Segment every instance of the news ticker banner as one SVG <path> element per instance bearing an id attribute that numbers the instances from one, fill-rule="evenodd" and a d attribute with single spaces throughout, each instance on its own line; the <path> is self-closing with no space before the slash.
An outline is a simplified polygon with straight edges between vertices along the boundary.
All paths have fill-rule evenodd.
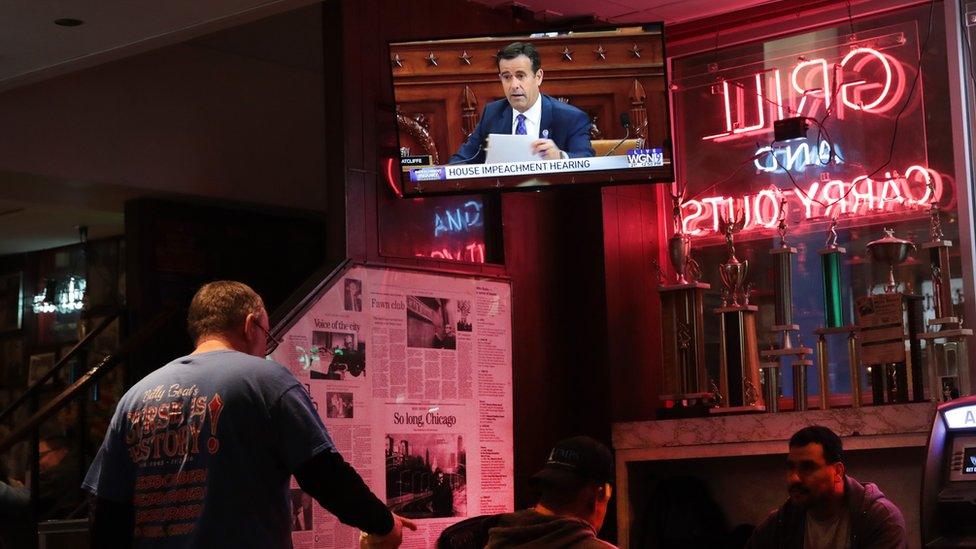
<path id="1" fill-rule="evenodd" d="M 410 182 L 440 181 L 473 178 L 519 176 L 540 174 L 619 170 L 626 169 L 660 167 L 664 165 L 663 149 L 629 149 L 625 155 L 530 161 L 486 164 L 462 164 L 426 167 L 409 170 Z"/>

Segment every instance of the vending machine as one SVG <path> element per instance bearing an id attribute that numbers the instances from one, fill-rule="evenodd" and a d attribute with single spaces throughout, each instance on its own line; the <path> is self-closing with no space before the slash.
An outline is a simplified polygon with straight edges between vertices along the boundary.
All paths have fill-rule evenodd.
<path id="1" fill-rule="evenodd" d="M 922 546 L 928 548 L 947 548 L 976 547 L 976 395 L 946 402 L 938 407 L 929 439 L 922 485 L 920 508 L 921 514 Z"/>

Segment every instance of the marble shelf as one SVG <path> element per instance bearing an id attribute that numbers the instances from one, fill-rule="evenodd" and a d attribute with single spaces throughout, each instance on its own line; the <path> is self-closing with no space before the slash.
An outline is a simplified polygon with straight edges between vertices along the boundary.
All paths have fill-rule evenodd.
<path id="1" fill-rule="evenodd" d="M 618 533 L 619 547 L 630 547 L 630 525 L 635 518 L 631 502 L 634 496 L 631 492 L 644 490 L 643 486 L 630 486 L 633 466 L 653 467 L 653 461 L 668 462 L 717 458 L 741 458 L 782 455 L 787 452 L 787 441 L 794 432 L 808 425 L 824 425 L 838 433 L 843 439 L 845 451 L 896 449 L 916 450 L 926 446 L 937 403 L 927 402 L 795 412 L 763 413 L 682 419 L 614 423 L 612 435 L 616 459 Z M 903 509 L 907 519 L 917 514 L 917 509 Z M 721 475 L 720 471 L 708 471 L 710 477 Z M 781 472 L 779 468 L 773 472 L 777 479 Z"/>

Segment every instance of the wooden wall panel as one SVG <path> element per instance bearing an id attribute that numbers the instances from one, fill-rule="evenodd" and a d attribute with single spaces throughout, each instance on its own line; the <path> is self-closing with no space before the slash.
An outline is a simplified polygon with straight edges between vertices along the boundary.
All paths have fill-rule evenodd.
<path id="1" fill-rule="evenodd" d="M 515 389 L 516 445 L 516 482 L 521 487 L 535 471 L 555 440 L 576 434 L 587 434 L 608 442 L 611 414 L 610 372 L 615 366 L 607 355 L 606 301 L 604 291 L 602 224 L 599 188 L 589 188 L 540 193 L 504 194 L 503 201 L 507 270 L 513 282 Z M 520 489 L 517 500 L 520 505 L 531 503 L 531 495 Z"/>
<path id="2" fill-rule="evenodd" d="M 604 245 L 606 252 L 606 300 L 609 361 L 614 366 L 610 370 L 610 391 L 614 396 L 611 415 L 614 421 L 628 421 L 654 418 L 655 410 L 660 406 L 657 398 L 661 385 L 662 348 L 660 302 L 656 291 L 657 281 L 651 260 L 666 265 L 660 244 L 663 234 L 659 221 L 662 215 L 661 186 L 636 185 L 603 188 L 603 215 Z"/>

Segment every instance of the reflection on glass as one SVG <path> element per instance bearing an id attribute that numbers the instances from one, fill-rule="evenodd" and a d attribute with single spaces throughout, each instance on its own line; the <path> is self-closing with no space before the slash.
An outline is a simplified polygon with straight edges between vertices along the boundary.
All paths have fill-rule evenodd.
<path id="1" fill-rule="evenodd" d="M 929 37 L 928 8 L 924 5 L 865 18 L 804 33 L 674 59 L 672 65 L 675 132 L 679 184 L 683 193 L 681 231 L 691 237 L 706 282 L 716 289 L 706 293 L 706 309 L 721 306 L 718 266 L 726 260 L 719 219 L 739 210 L 747 217 L 736 239 L 736 253 L 742 262 L 748 261 L 757 285 L 751 303 L 759 306 L 760 350 L 778 345 L 768 328 L 776 323 L 772 284 L 774 260 L 767 251 L 774 246 L 776 221 L 784 214 L 789 226 L 791 245 L 797 248 L 792 283 L 794 322 L 800 325 L 798 346 L 815 342 L 814 329 L 851 323 L 854 298 L 884 291 L 889 279 L 888 267 L 872 263 L 865 245 L 884 236 L 883 228 L 890 226 L 899 237 L 918 243 L 929 240 L 929 212 L 933 202 L 942 206 L 944 239 L 959 242 L 949 105 L 942 98 L 949 94 L 946 55 L 938 48 L 921 46 L 945 42 L 941 17 L 933 18 Z M 899 291 L 923 294 L 925 318 L 933 317 L 932 274 L 928 261 L 914 257 L 893 268 Z M 831 394 L 851 391 L 847 339 L 838 336 L 827 340 L 828 372 L 825 378 Z M 775 141 L 773 121 L 801 117 L 809 127 L 804 138 Z M 719 349 L 717 317 L 706 315 L 706 364 L 717 364 Z M 837 218 L 836 243 L 847 253 L 818 254 L 833 218 Z M 961 315 L 961 278 L 949 282 L 953 314 Z M 950 248 L 949 269 L 958 277 L 962 267 L 958 247 Z M 791 397 L 792 373 L 786 367 L 781 385 Z M 819 393 L 820 376 L 810 376 L 810 393 Z M 860 380 L 865 393 L 871 393 L 867 378 Z"/>

